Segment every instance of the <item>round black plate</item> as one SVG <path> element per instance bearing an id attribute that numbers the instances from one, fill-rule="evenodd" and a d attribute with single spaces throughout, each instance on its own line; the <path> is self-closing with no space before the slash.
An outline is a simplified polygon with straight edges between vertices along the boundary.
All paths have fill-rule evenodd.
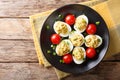
<path id="1" fill-rule="evenodd" d="M 78 4 L 69 4 L 71 5 L 66 5 L 56 10 L 51 14 L 49 16 L 44 23 L 40 34 L 40 45 L 43 53 L 45 57 L 52 65 L 53 66 L 58 69 L 65 72 L 77 74 L 75 73 L 81 73 L 87 71 L 92 68 L 96 66 L 101 61 L 105 55 L 108 48 L 109 42 L 109 32 L 107 27 L 106 24 L 102 18 L 97 12 L 90 8 L 86 6 Z M 50 54 L 47 53 L 48 50 L 52 50 L 50 51 L 55 52 L 50 46 L 51 46 L 50 36 L 55 33 L 53 29 L 53 25 L 56 20 L 58 20 L 58 15 L 62 15 L 64 17 L 68 14 L 70 14 L 68 13 L 74 14 L 76 17 L 82 14 L 84 14 L 88 17 L 89 21 L 89 23 L 94 23 L 98 21 L 100 21 L 100 23 L 97 27 L 97 33 L 95 33 L 102 37 L 103 41 L 102 45 L 98 48 L 99 52 L 98 51 L 97 56 L 96 58 L 91 60 L 87 59 L 83 64 L 78 65 L 73 62 L 74 63 L 68 64 L 63 64 L 58 61 L 62 58 L 61 57 L 52 55 L 52 53 Z M 49 30 L 48 28 L 47 30 L 47 26 L 50 26 Z M 61 21 L 64 21 L 64 18 L 62 18 Z"/>

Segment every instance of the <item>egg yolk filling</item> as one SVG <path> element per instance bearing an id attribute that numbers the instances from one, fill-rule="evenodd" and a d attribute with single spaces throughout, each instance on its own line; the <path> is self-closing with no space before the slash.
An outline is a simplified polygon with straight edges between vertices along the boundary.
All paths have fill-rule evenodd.
<path id="1" fill-rule="evenodd" d="M 82 45 L 84 41 L 83 37 L 77 34 L 74 35 L 74 36 L 70 38 L 71 41 L 74 46 L 81 46 Z"/>
<path id="2" fill-rule="evenodd" d="M 67 25 L 62 23 L 63 22 L 58 22 L 56 28 L 55 26 L 55 30 L 59 33 L 57 34 L 67 34 L 68 32 L 68 30 Z"/>
<path id="3" fill-rule="evenodd" d="M 74 48 L 73 53 L 73 55 L 76 60 L 80 60 L 84 58 L 84 50 L 83 52 L 82 48 L 77 47 L 79 48 Z"/>
<path id="4" fill-rule="evenodd" d="M 64 41 L 63 41 L 55 48 L 59 48 L 57 50 L 59 51 L 57 51 L 59 56 L 62 56 L 66 54 L 70 51 L 70 48 L 68 43 Z"/>
<path id="5" fill-rule="evenodd" d="M 85 40 L 85 42 L 89 48 L 90 47 L 97 48 L 98 45 L 100 41 L 101 40 L 96 37 L 98 36 L 93 35 L 92 34 L 90 38 L 89 36 L 89 38 Z"/>

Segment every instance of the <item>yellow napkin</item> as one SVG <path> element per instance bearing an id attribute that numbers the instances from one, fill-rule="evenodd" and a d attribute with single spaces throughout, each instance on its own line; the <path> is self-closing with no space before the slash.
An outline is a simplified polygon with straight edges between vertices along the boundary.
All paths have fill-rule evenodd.
<path id="1" fill-rule="evenodd" d="M 120 52 L 120 46 L 119 48 L 120 42 L 119 34 L 120 34 L 118 30 L 120 30 L 120 22 L 119 24 L 120 20 L 120 16 L 119 15 L 120 11 L 118 11 L 119 9 L 119 5 L 120 1 L 118 0 L 113 0 L 115 1 L 110 0 L 105 2 L 102 2 L 106 0 L 94 0 L 90 1 L 87 2 L 83 3 L 81 3 L 89 6 L 90 6 L 100 14 L 104 19 L 107 24 L 108 27 L 110 32 L 110 44 L 106 57 L 108 57 L 116 53 Z M 43 66 L 47 67 L 51 66 L 47 61 L 43 55 L 43 52 L 42 54 L 41 49 L 39 43 L 39 39 L 40 31 L 42 27 L 42 25 L 43 23 L 50 13 L 54 11 L 55 10 L 50 10 L 52 11 L 49 11 L 38 14 L 31 16 L 30 15 L 30 20 L 32 28 L 32 30 L 35 46 L 37 53 L 39 61 L 39 63 L 45 65 Z M 59 79 L 63 78 L 69 75 L 69 73 L 67 73 L 60 71 L 56 69 L 55 70 Z M 115 17 L 116 16 L 118 17 Z"/>

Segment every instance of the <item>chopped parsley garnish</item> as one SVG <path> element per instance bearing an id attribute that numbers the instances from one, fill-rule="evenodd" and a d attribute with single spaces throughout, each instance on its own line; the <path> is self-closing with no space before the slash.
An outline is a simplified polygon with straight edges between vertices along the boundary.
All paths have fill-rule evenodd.
<path id="1" fill-rule="evenodd" d="M 98 21 L 94 24 L 99 25 L 100 23 L 100 21 Z"/>
<path id="2" fill-rule="evenodd" d="M 98 42 L 102 41 L 99 39 L 98 39 L 97 38 Z"/>
<path id="3" fill-rule="evenodd" d="M 54 50 L 55 50 L 56 47 L 51 48 Z"/>
<path id="4" fill-rule="evenodd" d="M 59 61 L 60 63 L 64 63 L 64 61 L 60 59 Z"/>
<path id="5" fill-rule="evenodd" d="M 63 18 L 63 15 L 59 14 L 61 15 L 58 15 L 58 18 L 61 19 Z"/>
<path id="6" fill-rule="evenodd" d="M 67 42 L 66 42 L 68 46 L 69 44 L 68 40 Z"/>
<path id="7" fill-rule="evenodd" d="M 51 48 L 55 47 L 53 46 L 55 45 L 51 45 Z"/>
<path id="8" fill-rule="evenodd" d="M 49 50 L 47 50 L 47 53 L 51 53 L 51 51 Z"/>
<path id="9" fill-rule="evenodd" d="M 59 14 L 57 19 L 56 20 L 56 21 L 61 20 L 63 19 L 63 15 Z"/>
<path id="10" fill-rule="evenodd" d="M 85 38 L 84 41 L 85 42 L 86 42 Z"/>
<path id="11" fill-rule="evenodd" d="M 48 31 L 50 28 L 50 26 L 48 25 L 46 27 Z"/>
<path id="12" fill-rule="evenodd" d="M 74 30 L 73 30 L 69 33 L 72 34 L 76 31 Z"/>
<path id="13" fill-rule="evenodd" d="M 75 30 L 70 31 L 73 32 L 75 32 Z"/>
<path id="14" fill-rule="evenodd" d="M 63 15 L 58 15 L 58 18 L 61 18 L 62 16 Z"/>
<path id="15" fill-rule="evenodd" d="M 53 52 L 53 55 L 56 55 L 56 52 Z"/>
<path id="16" fill-rule="evenodd" d="M 51 45 L 51 47 L 54 51 L 56 47 L 56 45 Z"/>

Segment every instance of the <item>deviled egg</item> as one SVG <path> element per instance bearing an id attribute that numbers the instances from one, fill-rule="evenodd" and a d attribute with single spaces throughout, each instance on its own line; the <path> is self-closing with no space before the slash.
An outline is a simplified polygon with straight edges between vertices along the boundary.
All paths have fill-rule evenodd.
<path id="1" fill-rule="evenodd" d="M 85 49 L 82 47 L 75 47 L 73 50 L 72 54 L 73 56 L 73 61 L 77 64 L 81 64 L 85 61 L 86 55 Z"/>
<path id="2" fill-rule="evenodd" d="M 61 21 L 56 21 L 53 26 L 55 32 L 61 36 L 63 37 L 67 37 L 71 31 L 71 27 L 66 23 Z"/>
<path id="3" fill-rule="evenodd" d="M 66 54 L 67 54 L 72 51 L 73 47 L 73 45 L 69 39 L 65 39 L 61 41 L 56 47 L 56 53 L 58 56 L 62 56 Z"/>
<path id="4" fill-rule="evenodd" d="M 76 32 L 78 31 L 73 31 L 69 34 L 69 38 L 73 45 L 74 46 L 79 46 L 83 45 L 84 41 L 84 36 L 80 33 Z"/>
<path id="5" fill-rule="evenodd" d="M 74 25 L 74 29 L 79 32 L 81 33 L 85 31 L 87 27 L 88 23 L 88 19 L 86 15 L 85 17 L 84 13 L 83 15 L 81 15 L 77 17 Z"/>
<path id="6" fill-rule="evenodd" d="M 100 46 L 102 43 L 102 38 L 98 35 L 87 35 L 85 38 L 85 45 L 88 47 L 96 48 Z"/>

